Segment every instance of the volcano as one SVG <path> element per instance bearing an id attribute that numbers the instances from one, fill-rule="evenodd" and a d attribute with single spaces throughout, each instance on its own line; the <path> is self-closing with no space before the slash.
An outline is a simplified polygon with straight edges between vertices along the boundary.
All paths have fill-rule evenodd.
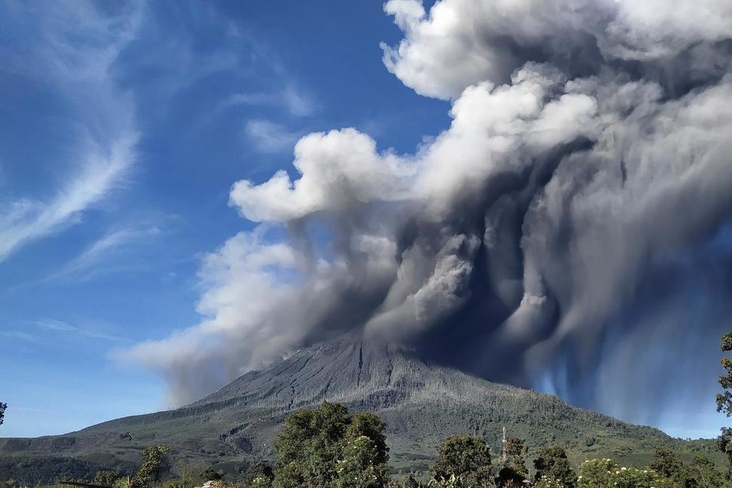
<path id="1" fill-rule="evenodd" d="M 284 419 L 292 410 L 316 406 L 324 401 L 344 403 L 352 411 L 367 411 L 379 414 L 386 421 L 392 466 L 397 470 L 421 470 L 427 467 L 439 443 L 449 435 L 466 434 L 483 437 L 498 453 L 503 426 L 509 435 L 525 438 L 529 447 L 558 444 L 565 446 L 574 461 L 590 457 L 611 456 L 624 462 L 648 462 L 655 447 L 661 445 L 686 450 L 689 444 L 670 437 L 657 429 L 629 424 L 601 414 L 572 406 L 556 397 L 510 386 L 492 383 L 451 368 L 423 361 L 414 351 L 380 341 L 370 341 L 353 335 L 306 348 L 267 368 L 247 373 L 214 393 L 190 405 L 170 411 L 127 417 L 99 424 L 67 435 L 25 439 L 0 439 L 0 477 L 23 479 L 34 473 L 29 481 L 38 481 L 60 476 L 83 476 L 103 467 L 129 471 L 139 459 L 141 449 L 148 444 L 169 444 L 175 460 L 202 465 L 214 465 L 226 471 L 235 471 L 255 459 L 273 459 L 272 441 Z M 702 444 L 693 448 L 712 451 L 711 445 Z"/>

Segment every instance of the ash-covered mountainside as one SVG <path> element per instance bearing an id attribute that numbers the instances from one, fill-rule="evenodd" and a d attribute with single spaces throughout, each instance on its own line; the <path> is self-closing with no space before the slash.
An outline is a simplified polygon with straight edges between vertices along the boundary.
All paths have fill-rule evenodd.
<path id="1" fill-rule="evenodd" d="M 597 413 L 571 406 L 556 397 L 489 382 L 446 367 L 425 363 L 410 351 L 378 341 L 368 341 L 350 336 L 302 350 L 264 370 L 248 373 L 211 395 L 193 404 L 176 410 L 124 418 L 96 425 L 68 435 L 30 439 L 0 439 L 0 467 L 22 460 L 26 463 L 49 463 L 49 456 L 78 459 L 65 462 L 79 471 L 102 465 L 125 469 L 135 463 L 143 446 L 154 443 L 171 445 L 175 458 L 198 462 L 230 463 L 248 459 L 272 457 L 271 442 L 285 416 L 294 409 L 316 405 L 325 400 L 345 403 L 353 410 L 364 410 L 379 413 L 386 421 L 393 465 L 399 468 L 424 466 L 441 440 L 452 434 L 465 433 L 484 437 L 497 448 L 502 427 L 506 425 L 509 434 L 525 438 L 529 447 L 556 442 L 567 446 L 574 457 L 612 455 L 619 459 L 649 455 L 660 442 L 666 445 L 678 443 L 656 429 L 631 425 Z"/>

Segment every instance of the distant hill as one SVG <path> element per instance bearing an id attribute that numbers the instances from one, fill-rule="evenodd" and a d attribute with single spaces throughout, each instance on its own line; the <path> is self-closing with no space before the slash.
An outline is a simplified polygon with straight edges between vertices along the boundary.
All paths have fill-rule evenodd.
<path id="1" fill-rule="evenodd" d="M 627 464 L 648 464 L 656 446 L 663 445 L 687 454 L 703 451 L 716 457 L 711 441 L 685 442 L 671 438 L 657 429 L 629 424 L 601 414 L 572 406 L 555 397 L 509 386 L 491 383 L 456 370 L 424 362 L 410 351 L 378 341 L 366 341 L 350 336 L 305 349 L 266 369 L 246 374 L 206 398 L 183 408 L 152 414 L 128 417 L 96 425 L 71 434 L 31 439 L 0 439 L 0 479 L 14 478 L 37 481 L 67 474 L 82 476 L 104 466 L 129 471 L 139 459 L 141 449 L 148 444 L 166 444 L 172 447 L 174 458 L 196 464 L 217 464 L 218 468 L 232 471 L 246 461 L 273 457 L 271 442 L 285 416 L 295 409 L 317 405 L 325 400 L 344 403 L 353 411 L 363 410 L 378 413 L 387 423 L 392 466 L 398 470 L 424 469 L 434 454 L 437 444 L 449 435 L 462 433 L 484 437 L 498 453 L 502 426 L 506 427 L 509 434 L 526 439 L 529 448 L 557 443 L 566 447 L 574 463 L 590 457 L 610 457 Z"/>

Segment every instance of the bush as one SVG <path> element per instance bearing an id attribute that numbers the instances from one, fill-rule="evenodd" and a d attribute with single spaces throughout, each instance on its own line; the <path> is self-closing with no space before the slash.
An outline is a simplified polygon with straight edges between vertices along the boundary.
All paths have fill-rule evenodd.
<path id="1" fill-rule="evenodd" d="M 566 486 L 559 480 L 553 477 L 549 476 L 542 476 L 539 480 L 534 486 L 534 488 L 565 488 Z"/>
<path id="2" fill-rule="evenodd" d="M 675 485 L 669 480 L 659 475 L 651 469 L 645 469 L 620 467 L 616 462 L 609 459 L 595 459 L 586 461 L 581 466 L 577 484 L 577 488 L 671 488 Z"/>

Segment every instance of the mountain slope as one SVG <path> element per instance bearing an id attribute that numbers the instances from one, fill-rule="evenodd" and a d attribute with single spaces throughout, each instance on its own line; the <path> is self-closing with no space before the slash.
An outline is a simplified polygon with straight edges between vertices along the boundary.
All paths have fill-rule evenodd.
<path id="1" fill-rule="evenodd" d="M 661 444 L 685 449 L 682 442 L 672 439 L 656 429 L 631 425 L 597 413 L 571 406 L 555 397 L 485 381 L 452 369 L 423 362 L 409 351 L 380 342 L 347 337 L 305 349 L 264 370 L 248 373 L 204 399 L 180 409 L 120 419 L 96 425 L 72 434 L 34 439 L 0 439 L 0 473 L 4 462 L 21 459 L 41 461 L 49 456 L 79 459 L 99 465 L 127 468 L 139 459 L 139 452 L 146 444 L 159 443 L 171 445 L 176 458 L 197 462 L 216 460 L 222 467 L 246 459 L 272 457 L 271 441 L 284 417 L 294 409 L 316 405 L 325 400 L 345 403 L 352 410 L 364 410 L 379 413 L 388 424 L 387 435 L 391 449 L 392 465 L 398 468 L 424 468 L 440 441 L 452 434 L 465 433 L 482 436 L 498 450 L 501 428 L 506 425 L 509 434 L 525 438 L 529 446 L 559 443 L 567 446 L 574 461 L 584 457 L 611 456 L 623 461 L 647 461 L 654 447 Z"/>

